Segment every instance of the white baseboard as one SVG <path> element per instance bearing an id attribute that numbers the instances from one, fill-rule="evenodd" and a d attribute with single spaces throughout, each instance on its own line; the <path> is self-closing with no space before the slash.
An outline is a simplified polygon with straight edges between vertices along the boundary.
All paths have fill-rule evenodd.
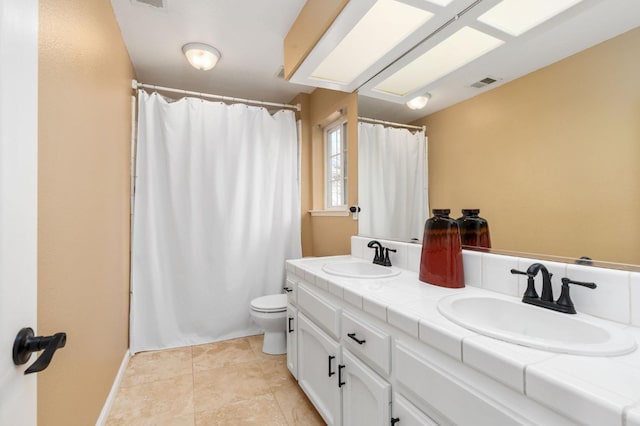
<path id="1" fill-rule="evenodd" d="M 101 426 L 105 425 L 109 414 L 116 397 L 121 382 L 126 370 L 130 357 L 131 357 L 128 348 L 124 356 L 117 374 L 112 385 L 110 392 L 106 400 L 102 410 L 96 422 L 96 426 Z"/>

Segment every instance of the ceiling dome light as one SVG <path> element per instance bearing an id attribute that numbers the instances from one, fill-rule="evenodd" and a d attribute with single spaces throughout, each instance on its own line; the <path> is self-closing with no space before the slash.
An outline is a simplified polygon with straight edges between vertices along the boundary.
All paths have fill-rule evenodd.
<path id="1" fill-rule="evenodd" d="M 431 95 L 427 93 L 427 94 L 420 96 L 418 96 L 412 99 L 406 103 L 407 107 L 413 110 L 416 110 L 424 108 L 428 102 L 431 97 Z"/>
<path id="2" fill-rule="evenodd" d="M 188 43 L 183 46 L 182 50 L 190 64 L 196 69 L 206 71 L 214 68 L 221 56 L 219 51 L 211 46 L 203 43 Z"/>

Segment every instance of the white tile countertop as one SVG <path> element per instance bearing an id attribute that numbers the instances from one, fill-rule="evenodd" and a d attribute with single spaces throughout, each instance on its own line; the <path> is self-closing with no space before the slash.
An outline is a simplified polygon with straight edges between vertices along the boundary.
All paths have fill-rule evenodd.
<path id="1" fill-rule="evenodd" d="M 322 270 L 322 266 L 331 262 L 352 260 L 361 261 L 363 256 L 334 256 L 317 258 L 306 258 L 287 261 L 287 271 L 343 300 L 358 309 L 369 314 L 439 350 L 482 373 L 579 423 L 601 425 L 640 425 L 640 349 L 624 356 L 606 357 L 580 356 L 548 352 L 508 343 L 478 334 L 451 322 L 437 311 L 437 303 L 443 297 L 455 294 L 481 295 L 520 298 L 468 285 L 462 289 L 451 289 L 430 285 L 419 281 L 417 272 L 395 267 L 401 274 L 390 278 L 364 279 L 344 278 L 328 274 Z M 640 328 L 601 319 L 595 319 L 621 328 L 634 336 L 640 348 Z M 518 281 L 514 278 L 514 288 L 519 292 Z M 578 316 L 590 316 L 579 312 Z"/>

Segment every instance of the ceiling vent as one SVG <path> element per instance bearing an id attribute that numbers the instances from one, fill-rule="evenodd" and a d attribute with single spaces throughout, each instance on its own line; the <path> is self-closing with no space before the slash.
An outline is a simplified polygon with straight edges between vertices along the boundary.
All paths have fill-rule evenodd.
<path id="1" fill-rule="evenodd" d="M 165 1 L 167 0 L 132 0 L 130 1 L 134 4 L 139 4 L 149 6 L 160 9 L 163 9 L 165 6 Z"/>
<path id="2" fill-rule="evenodd" d="M 472 84 L 471 83 L 471 87 L 477 88 L 481 88 L 494 83 L 499 80 L 491 77 L 487 77 L 485 78 L 480 80 Z"/>

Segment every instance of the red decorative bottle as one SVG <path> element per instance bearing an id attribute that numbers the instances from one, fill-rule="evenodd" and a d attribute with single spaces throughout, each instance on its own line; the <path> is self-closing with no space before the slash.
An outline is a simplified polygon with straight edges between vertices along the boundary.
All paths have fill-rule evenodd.
<path id="1" fill-rule="evenodd" d="M 432 209 L 434 216 L 426 220 L 423 241 L 419 277 L 420 281 L 439 286 L 451 288 L 465 288 L 460 234 L 458 224 L 455 220 L 449 217 L 450 209 Z"/>
<path id="2" fill-rule="evenodd" d="M 491 248 L 490 234 L 487 220 L 479 216 L 480 209 L 462 209 L 461 211 L 463 216 L 457 219 L 460 231 L 461 241 L 463 246 L 469 246 L 479 248 Z"/>

